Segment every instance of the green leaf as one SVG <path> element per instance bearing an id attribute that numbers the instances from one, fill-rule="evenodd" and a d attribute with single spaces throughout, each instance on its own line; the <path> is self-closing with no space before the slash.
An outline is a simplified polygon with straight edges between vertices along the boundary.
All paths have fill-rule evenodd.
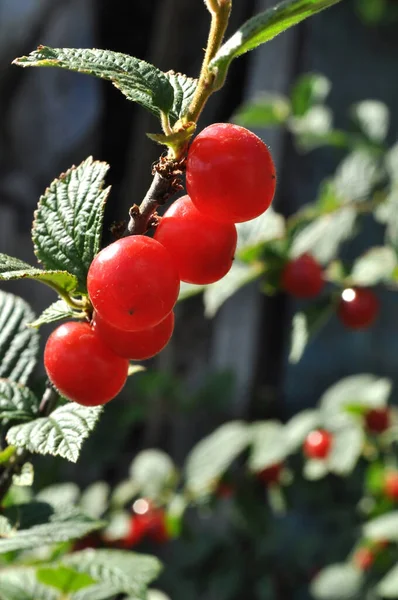
<path id="1" fill-rule="evenodd" d="M 319 405 L 323 423 L 328 428 L 334 428 L 342 426 L 349 426 L 357 422 L 355 415 L 350 414 L 346 408 L 355 403 L 369 408 L 381 408 L 386 406 L 392 387 L 392 381 L 386 378 L 381 378 L 368 374 L 361 374 L 347 377 L 342 379 L 328 389 L 321 397 Z"/>
<path id="2" fill-rule="evenodd" d="M 1 600 L 59 600 L 59 594 L 54 590 L 39 583 L 36 577 L 36 570 L 32 567 L 25 567 L 19 566 L 12 568 L 5 568 L 0 571 L 0 580 Z"/>
<path id="3" fill-rule="evenodd" d="M 137 487 L 137 489 L 143 496 L 155 499 L 159 498 L 166 489 L 173 485 L 177 478 L 177 471 L 172 461 L 168 455 L 162 451 L 154 449 L 149 449 L 141 452 L 136 456 L 130 467 L 130 476 Z"/>
<path id="4" fill-rule="evenodd" d="M 251 424 L 252 447 L 248 463 L 249 469 L 254 472 L 260 471 L 268 467 L 281 462 L 285 459 L 288 453 L 287 447 L 285 442 L 283 425 L 277 421 L 264 421 Z"/>
<path id="5" fill-rule="evenodd" d="M 260 264 L 256 264 L 250 265 L 239 263 L 235 261 L 227 275 L 217 282 L 206 287 L 204 294 L 205 314 L 209 318 L 213 317 L 225 301 L 234 294 L 242 287 L 259 278 L 264 271 L 264 266 Z"/>
<path id="6" fill-rule="evenodd" d="M 49 454 L 62 457 L 73 462 L 77 461 L 83 442 L 93 429 L 102 411 L 102 407 L 85 407 L 71 402 L 58 408 L 47 417 L 40 418 L 24 424 L 11 427 L 7 434 L 7 439 L 10 444 L 27 449 L 31 452 L 42 454 Z"/>
<path id="7" fill-rule="evenodd" d="M 246 423 L 239 421 L 233 421 L 223 425 L 217 429 L 210 435 L 200 441 L 193 449 L 188 456 L 185 468 L 186 478 L 186 485 L 190 493 L 196 497 L 204 496 L 211 492 L 216 486 L 220 478 L 237 457 L 240 455 L 250 442 L 251 433 L 250 429 Z"/>
<path id="8" fill-rule="evenodd" d="M 11 294 L 0 291 L 0 377 L 9 379 L 23 384 L 26 383 L 30 375 L 36 364 L 39 347 L 39 337 L 37 332 L 26 327 L 26 324 L 34 320 L 35 316 L 28 304 L 21 299 Z"/>
<path id="9" fill-rule="evenodd" d="M 105 512 L 108 506 L 108 502 L 110 491 L 110 486 L 104 481 L 98 481 L 86 488 L 81 497 L 80 501 L 80 505 L 84 513 L 93 518 L 100 518 Z"/>
<path id="10" fill-rule="evenodd" d="M 282 32 L 294 25 L 324 9 L 336 4 L 339 0 L 286 0 L 255 16 L 242 25 L 234 35 L 223 44 L 210 64 L 210 70 L 218 69 L 222 79 L 233 59 L 257 47 L 261 44 L 269 41 Z"/>
<path id="11" fill-rule="evenodd" d="M 174 90 L 174 97 L 173 106 L 170 112 L 170 122 L 172 127 L 178 119 L 185 116 L 192 101 L 197 86 L 198 80 L 186 76 L 186 75 L 169 71 L 164 74 L 167 79 L 168 79 Z"/>
<path id="12" fill-rule="evenodd" d="M 75 276 L 65 271 L 45 271 L 39 268 L 35 268 L 20 260 L 4 254 L 0 254 L 0 279 L 5 281 L 21 279 L 31 279 L 39 281 L 51 287 L 57 291 L 61 290 L 67 293 L 72 292 L 76 289 L 78 282 Z"/>
<path id="13" fill-rule="evenodd" d="M 109 167 L 106 163 L 95 161 L 90 157 L 76 167 L 73 167 L 53 182 L 40 199 L 36 213 L 32 231 L 32 237 L 37 258 L 42 262 L 46 269 L 68 271 L 78 278 L 79 291 L 85 292 L 88 269 L 95 255 L 99 252 L 101 238 L 103 214 L 110 188 L 103 189 L 104 179 Z"/>
<path id="14" fill-rule="evenodd" d="M 74 506 L 78 502 L 80 495 L 80 489 L 74 482 L 66 482 L 64 483 L 54 484 L 44 488 L 36 496 L 36 500 L 47 503 L 59 512 L 69 506 Z"/>
<path id="15" fill-rule="evenodd" d="M 14 64 L 25 67 L 56 67 L 87 74 L 111 81 L 129 100 L 136 102 L 157 116 L 162 112 L 169 113 L 173 107 L 174 97 L 174 91 L 173 86 L 166 75 L 151 64 L 131 56 L 106 50 L 92 49 L 54 48 L 39 46 L 37 50 L 32 52 L 29 56 L 25 56 L 15 59 Z"/>
<path id="16" fill-rule="evenodd" d="M 382 174 L 380 162 L 376 154 L 362 147 L 349 153 L 340 164 L 333 179 L 334 189 L 342 204 L 348 204 L 354 202 L 361 202 L 367 199 L 372 192 L 374 187 L 381 179 Z"/>
<path id="17" fill-rule="evenodd" d="M 293 115 L 297 117 L 303 117 L 315 104 L 321 104 L 326 100 L 331 88 L 331 83 L 324 75 L 316 73 L 308 73 L 299 77 L 293 87 L 291 94 L 291 100 Z"/>
<path id="18" fill-rule="evenodd" d="M 75 512 L 64 514 L 53 514 L 50 518 L 50 522 L 32 526 L 27 529 L 20 529 L 14 532 L 7 538 L 0 539 L 0 553 L 10 552 L 16 550 L 21 550 L 34 548 L 80 538 L 90 532 L 104 527 L 104 522 L 90 519 L 84 515 L 79 514 Z"/>
<path id="19" fill-rule="evenodd" d="M 76 592 L 93 584 L 95 581 L 92 577 L 85 573 L 80 573 L 77 571 L 67 567 L 60 565 L 56 567 L 39 568 L 36 573 L 37 580 L 43 584 L 57 589 L 65 594 L 69 594 Z"/>
<path id="20" fill-rule="evenodd" d="M 0 516 L 0 538 L 7 537 L 12 534 L 12 527 L 8 519 L 4 516 Z"/>
<path id="21" fill-rule="evenodd" d="M 201 293 L 206 289 L 206 285 L 202 285 L 190 284 L 185 282 L 181 282 L 180 285 L 180 290 L 179 294 L 178 301 L 181 301 Z"/>
<path id="22" fill-rule="evenodd" d="M 360 129 L 370 141 L 379 144 L 384 141 L 388 133 L 390 118 L 389 109 L 384 103 L 376 100 L 366 100 L 354 105 L 351 109 L 351 113 L 352 117 Z"/>
<path id="23" fill-rule="evenodd" d="M 289 128 L 296 137 L 295 141 L 299 150 L 305 151 L 309 151 L 315 148 L 325 145 L 334 145 L 333 141 L 332 130 L 333 118 L 332 111 L 327 107 L 320 105 L 316 105 L 308 109 L 309 110 L 301 117 L 294 117 L 289 122 Z"/>
<path id="24" fill-rule="evenodd" d="M 12 481 L 14 486 L 26 487 L 30 488 L 33 484 L 34 480 L 34 467 L 30 462 L 26 462 L 22 467 L 19 473 L 13 475 Z"/>
<path id="25" fill-rule="evenodd" d="M 168 596 L 159 590 L 151 589 L 152 590 L 148 590 L 147 600 L 171 600 Z"/>
<path id="26" fill-rule="evenodd" d="M 158 576 L 162 568 L 160 562 L 155 557 L 129 552 L 106 550 L 88 550 L 67 555 L 63 560 L 64 564 L 70 566 L 80 572 L 88 574 L 99 582 L 109 584 L 115 588 L 114 594 L 119 593 L 131 594 L 135 597 L 140 598 L 145 594 L 147 586 Z"/>
<path id="27" fill-rule="evenodd" d="M 29 323 L 29 327 L 35 328 L 39 328 L 40 326 L 58 321 L 58 320 L 69 319 L 76 317 L 75 311 L 63 300 L 59 300 L 54 303 L 44 310 L 40 316 L 31 323 Z"/>
<path id="28" fill-rule="evenodd" d="M 310 592 L 316 600 L 353 600 L 360 593 L 364 579 L 364 573 L 350 564 L 341 563 L 332 565 L 324 569 L 316 576 L 311 585 Z"/>
<path id="29" fill-rule="evenodd" d="M 319 411 L 312 409 L 308 409 L 299 413 L 290 419 L 285 425 L 284 432 L 285 442 L 289 452 L 295 452 L 302 446 L 308 434 L 319 426 L 320 418 Z"/>
<path id="30" fill-rule="evenodd" d="M 387 11 L 388 7 L 388 0 L 368 0 L 364 3 L 363 0 L 356 0 L 356 7 L 357 11 L 363 20 L 367 25 L 375 25 L 383 21 Z"/>
<path id="31" fill-rule="evenodd" d="M 304 466 L 303 473 L 304 478 L 310 481 L 318 481 L 323 478 L 327 475 L 329 471 L 328 466 L 326 461 L 322 459 L 310 459 L 305 462 Z"/>
<path id="32" fill-rule="evenodd" d="M 365 439 L 363 430 L 361 426 L 351 426 L 353 427 L 343 429 L 334 433 L 333 438 L 333 443 L 331 451 L 327 461 L 329 470 L 334 473 L 341 476 L 347 476 L 352 472 L 361 456 Z"/>
<path id="33" fill-rule="evenodd" d="M 292 258 L 296 258 L 305 253 L 311 253 L 320 263 L 325 264 L 336 256 L 339 246 L 346 240 L 353 235 L 356 218 L 356 212 L 354 207 L 347 206 L 335 212 L 321 216 L 302 229 L 295 235 L 293 239 L 290 253 Z"/>
<path id="34" fill-rule="evenodd" d="M 252 128 L 275 126 L 285 123 L 290 114 L 290 104 L 288 99 L 283 95 L 272 92 L 265 92 L 241 106 L 233 116 L 231 121 L 245 127 Z"/>
<path id="35" fill-rule="evenodd" d="M 39 400 L 30 389 L 21 384 L 20 384 L 8 379 L 0 379 L 0 419 L 15 420 L 31 420 L 37 415 L 39 407 Z"/>
<path id="36" fill-rule="evenodd" d="M 365 286 L 373 286 L 382 282 L 388 281 L 391 277 L 393 272 L 397 265 L 397 255 L 391 247 L 381 246 L 369 249 L 366 253 L 355 261 L 351 274 L 350 279 L 354 285 Z"/>
<path id="37" fill-rule="evenodd" d="M 381 580 L 377 586 L 377 593 L 384 598 L 398 598 L 398 564 L 396 564 Z"/>
<path id="38" fill-rule="evenodd" d="M 308 342 L 313 339 L 318 332 L 326 323 L 333 314 L 334 307 L 330 298 L 326 297 L 316 301 L 304 311 L 295 314 L 292 321 L 291 342 L 289 357 L 289 362 L 293 364 L 297 364 L 303 355 Z"/>
<path id="39" fill-rule="evenodd" d="M 237 224 L 238 240 L 236 253 L 238 257 L 243 255 L 252 249 L 272 240 L 276 240 L 284 237 L 286 231 L 285 220 L 283 216 L 277 213 L 271 207 L 257 218 L 247 222 Z"/>
<path id="40" fill-rule="evenodd" d="M 362 531 L 364 537 L 374 540 L 385 540 L 394 542 L 398 542 L 398 511 L 394 511 L 375 518 L 364 525 Z"/>

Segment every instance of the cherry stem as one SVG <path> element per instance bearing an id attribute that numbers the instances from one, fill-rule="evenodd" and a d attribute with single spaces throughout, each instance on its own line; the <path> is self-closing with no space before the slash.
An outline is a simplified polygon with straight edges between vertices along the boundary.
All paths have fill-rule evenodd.
<path id="1" fill-rule="evenodd" d="M 228 23 L 231 11 L 232 4 L 232 0 L 218 0 L 218 2 L 213 1 L 207 5 L 211 13 L 211 25 L 205 54 L 197 87 L 186 117 L 187 121 L 196 122 L 198 119 L 210 95 L 221 86 L 214 86 L 216 77 L 215 74 L 209 71 L 209 65 L 221 46 Z"/>

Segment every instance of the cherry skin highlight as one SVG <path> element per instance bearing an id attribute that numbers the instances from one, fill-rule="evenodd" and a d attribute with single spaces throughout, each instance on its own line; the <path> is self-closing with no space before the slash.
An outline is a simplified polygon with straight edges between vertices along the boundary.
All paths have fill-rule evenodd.
<path id="1" fill-rule="evenodd" d="M 181 280 L 192 284 L 210 284 L 222 278 L 231 269 L 237 242 L 237 232 L 234 224 L 217 222 L 201 213 L 192 202 L 187 194 L 173 203 L 162 218 L 155 232 L 155 239 L 166 247 L 176 264 Z"/>
<path id="2" fill-rule="evenodd" d="M 126 382 L 129 363 L 126 359 L 116 356 L 95 333 L 88 323 L 80 322 L 68 322 L 57 328 L 50 336 L 46 344 L 44 355 L 44 365 L 49 378 L 57 390 L 68 399 L 86 406 L 94 406 L 104 404 L 114 398 L 121 390 Z"/>
<path id="3" fill-rule="evenodd" d="M 304 443 L 303 451 L 306 456 L 311 459 L 325 459 L 329 454 L 331 449 L 333 437 L 328 431 L 319 429 L 320 430 L 315 430 L 309 433 Z"/>
<path id="4" fill-rule="evenodd" d="M 205 128 L 193 141 L 188 152 L 186 175 L 187 191 L 193 203 L 202 213 L 215 220 L 228 223 L 245 222 L 261 215 L 270 205 L 274 195 L 276 183 L 275 169 L 270 152 L 261 139 L 247 129 L 234 124 L 218 123 Z"/>
<path id="5" fill-rule="evenodd" d="M 170 312 L 163 321 L 151 328 L 137 331 L 126 331 L 115 328 L 95 313 L 93 320 L 94 331 L 111 350 L 117 355 L 132 360 L 143 360 L 151 358 L 160 352 L 168 343 L 172 335 L 174 327 L 174 313 Z"/>
<path id="6" fill-rule="evenodd" d="M 281 285 L 286 292 L 297 298 L 312 298 L 318 296 L 324 285 L 322 269 L 321 265 L 309 254 L 304 254 L 294 260 L 289 261 L 285 266 L 282 272 L 281 279 Z"/>
<path id="7" fill-rule="evenodd" d="M 106 247 L 94 259 L 89 270 L 87 284 L 90 299 L 99 316 L 116 328 L 128 331 L 147 329 L 160 323 L 171 311 L 178 297 L 180 282 L 178 272 L 168 251 L 157 241 L 146 236 L 136 235 L 121 239 Z"/>
<path id="8" fill-rule="evenodd" d="M 352 300 L 346 300 L 342 297 L 339 304 L 337 312 L 339 318 L 346 327 L 352 329 L 368 328 L 377 318 L 379 311 L 379 300 L 371 289 L 363 288 L 353 288 L 354 296 Z"/>

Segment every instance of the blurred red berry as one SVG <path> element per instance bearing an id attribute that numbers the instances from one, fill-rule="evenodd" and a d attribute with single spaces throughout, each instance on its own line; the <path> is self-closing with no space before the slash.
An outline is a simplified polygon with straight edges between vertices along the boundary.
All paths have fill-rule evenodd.
<path id="1" fill-rule="evenodd" d="M 365 421 L 366 427 L 370 432 L 375 433 L 382 433 L 389 428 L 390 424 L 390 413 L 389 409 L 384 407 L 379 409 L 372 409 L 368 411 L 365 415 Z"/>
<path id="2" fill-rule="evenodd" d="M 266 484 L 270 484 L 279 482 L 281 472 L 283 467 L 282 463 L 277 463 L 270 466 L 257 473 L 256 475 L 259 480 Z"/>
<path id="3" fill-rule="evenodd" d="M 398 471 L 392 471 L 387 473 L 385 477 L 384 488 L 384 492 L 386 496 L 390 499 L 394 501 L 398 501 Z"/>
<path id="4" fill-rule="evenodd" d="M 374 322 L 379 312 L 379 301 L 377 297 L 371 289 L 363 288 L 351 288 L 343 291 L 342 297 L 339 304 L 337 311 L 338 316 L 341 321 L 347 328 L 356 329 L 367 328 Z"/>
<path id="5" fill-rule="evenodd" d="M 309 254 L 304 254 L 297 259 L 289 261 L 285 266 L 282 272 L 281 281 L 282 288 L 288 293 L 297 298 L 312 298 L 317 296 L 321 291 L 324 285 L 323 273 L 321 265 Z"/>
<path id="6" fill-rule="evenodd" d="M 233 496 L 234 494 L 234 487 L 230 484 L 221 481 L 216 489 L 215 495 L 219 498 L 227 499 Z"/>
<path id="7" fill-rule="evenodd" d="M 320 430 L 315 430 L 309 433 L 304 443 L 303 449 L 304 453 L 308 458 L 315 459 L 325 459 L 328 455 L 330 451 L 332 445 L 333 435 L 327 431 L 319 429 Z"/>
<path id="8" fill-rule="evenodd" d="M 370 569 L 374 563 L 375 557 L 373 552 L 369 548 L 363 547 L 358 549 L 355 553 L 353 557 L 353 562 L 356 567 L 362 571 L 366 571 Z"/>

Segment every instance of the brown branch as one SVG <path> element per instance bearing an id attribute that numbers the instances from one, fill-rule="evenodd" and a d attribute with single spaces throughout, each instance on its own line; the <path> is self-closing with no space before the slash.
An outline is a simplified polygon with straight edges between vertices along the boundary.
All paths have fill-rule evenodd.
<path id="1" fill-rule="evenodd" d="M 130 208 L 129 215 L 130 219 L 125 232 L 125 236 L 140 234 L 144 234 L 156 221 L 157 214 L 156 213 L 158 207 L 166 203 L 168 199 L 183 188 L 181 177 L 185 170 L 185 157 L 179 161 L 175 161 L 165 158 L 160 160 L 153 170 L 154 176 L 151 185 L 140 206 L 134 205 Z"/>

